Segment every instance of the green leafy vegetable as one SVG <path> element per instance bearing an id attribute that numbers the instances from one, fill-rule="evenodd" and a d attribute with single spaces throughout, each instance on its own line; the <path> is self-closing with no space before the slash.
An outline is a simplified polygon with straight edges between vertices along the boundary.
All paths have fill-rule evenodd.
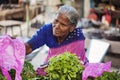
<path id="1" fill-rule="evenodd" d="M 29 62 L 25 61 L 23 69 L 21 74 L 22 78 L 22 80 L 36 80 L 36 76 L 35 71 L 33 68 L 33 65 Z M 17 72 L 13 69 L 12 68 L 9 72 L 10 76 L 11 76 L 12 80 L 15 80 L 15 74 Z M 2 74 L 1 70 L 0 73 L 0 80 L 7 80 Z"/>
<path id="2" fill-rule="evenodd" d="M 81 72 L 85 69 L 84 68 L 82 65 L 81 66 L 79 60 L 76 55 L 68 52 L 65 52 L 62 54 L 52 58 L 49 60 L 49 64 L 47 68 L 46 67 L 47 74 L 48 72 L 47 77 L 48 75 L 50 79 L 48 80 L 71 80 L 76 79 L 77 75 L 77 73 L 83 73 Z"/>
<path id="3" fill-rule="evenodd" d="M 120 73 L 118 72 L 113 72 L 115 71 L 111 72 L 104 72 L 102 75 L 102 76 L 96 78 L 95 80 L 120 80 Z"/>
<path id="4" fill-rule="evenodd" d="M 22 78 L 22 80 L 31 80 L 35 78 L 36 76 L 34 68 L 33 70 L 33 65 L 29 62 L 25 61 L 24 67 L 21 74 Z"/>

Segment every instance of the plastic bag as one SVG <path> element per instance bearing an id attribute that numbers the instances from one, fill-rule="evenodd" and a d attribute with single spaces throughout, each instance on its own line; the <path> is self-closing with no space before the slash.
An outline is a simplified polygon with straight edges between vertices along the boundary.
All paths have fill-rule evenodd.
<path id="1" fill-rule="evenodd" d="M 101 76 L 104 71 L 108 71 L 109 73 L 111 66 L 111 62 L 108 62 L 104 63 L 89 63 L 85 65 L 85 70 L 83 72 L 82 76 L 82 80 L 87 80 L 88 77 L 95 77 L 93 78 L 100 76 Z"/>
<path id="2" fill-rule="evenodd" d="M 12 39 L 7 35 L 6 35 L 1 38 L 0 39 L 0 68 L 2 72 L 2 73 L 7 79 L 8 80 L 12 80 L 11 77 L 8 72 L 9 70 L 14 69 L 16 70 L 16 75 L 15 73 L 16 77 L 15 75 L 15 80 L 22 80 L 21 76 L 19 75 L 21 74 L 24 63 L 25 57 L 25 47 L 23 42 L 17 39 Z"/>

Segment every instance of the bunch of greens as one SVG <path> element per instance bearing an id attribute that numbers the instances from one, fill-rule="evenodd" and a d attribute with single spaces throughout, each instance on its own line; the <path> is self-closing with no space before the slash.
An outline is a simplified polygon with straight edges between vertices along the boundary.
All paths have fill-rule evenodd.
<path id="1" fill-rule="evenodd" d="M 49 64 L 47 68 L 44 70 L 48 73 L 47 74 L 46 76 L 39 76 L 39 79 L 36 80 L 82 80 L 82 73 L 84 69 L 84 65 L 83 67 L 79 62 L 78 57 L 77 59 L 76 55 L 73 54 L 68 52 L 65 52 L 62 54 L 54 57 L 49 60 Z M 94 77 L 90 77 L 86 80 L 120 80 L 120 73 L 118 72 L 102 72 L 104 73 L 100 76 L 95 78 Z"/>
<path id="2" fill-rule="evenodd" d="M 22 78 L 22 80 L 33 80 L 31 79 L 35 80 L 36 76 L 36 74 L 32 64 L 30 62 L 26 61 L 25 61 L 23 69 L 21 74 Z"/>
<path id="3" fill-rule="evenodd" d="M 22 80 L 35 80 L 36 76 L 35 71 L 33 68 L 33 66 L 30 62 L 26 61 L 25 61 L 23 69 L 21 74 Z M 12 80 L 15 80 L 15 74 L 17 72 L 13 69 L 12 68 L 9 72 L 10 76 L 11 76 Z M 2 74 L 0 70 L 0 80 L 7 80 Z"/>
<path id="4" fill-rule="evenodd" d="M 67 52 L 65 52 L 62 54 L 52 58 L 49 60 L 49 64 L 47 68 L 46 67 L 47 76 L 46 76 L 48 80 L 78 80 L 76 79 L 78 74 L 81 74 L 84 69 L 83 65 L 80 64 L 78 57 L 74 54 Z"/>
<path id="5" fill-rule="evenodd" d="M 95 80 L 120 80 L 120 73 L 118 72 L 113 72 L 115 71 L 111 72 L 104 72 L 102 75 L 102 76 L 96 78 Z"/>

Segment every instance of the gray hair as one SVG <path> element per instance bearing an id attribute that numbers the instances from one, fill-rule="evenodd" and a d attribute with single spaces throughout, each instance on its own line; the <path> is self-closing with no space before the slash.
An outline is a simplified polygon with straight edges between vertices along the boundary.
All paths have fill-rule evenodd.
<path id="1" fill-rule="evenodd" d="M 69 20 L 71 25 L 72 24 L 77 25 L 79 19 L 79 15 L 76 9 L 70 6 L 66 5 L 62 6 L 58 9 L 57 14 L 61 13 L 65 13 L 65 17 L 66 15 Z"/>

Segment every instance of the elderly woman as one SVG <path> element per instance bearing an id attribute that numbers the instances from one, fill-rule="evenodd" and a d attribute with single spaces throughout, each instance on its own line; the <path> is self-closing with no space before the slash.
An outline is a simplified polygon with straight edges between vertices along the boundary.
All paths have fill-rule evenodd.
<path id="1" fill-rule="evenodd" d="M 64 5 L 65 6 L 61 6 L 58 10 L 52 23 L 47 24 L 41 27 L 32 37 L 25 45 L 26 45 L 26 54 L 32 53 L 31 52 L 34 50 L 44 45 L 45 43 L 49 48 L 49 52 L 47 56 L 46 62 L 52 57 L 60 54 L 67 51 L 71 53 L 72 53 L 76 54 L 81 61 L 85 62 L 85 55 L 84 42 L 85 38 L 80 28 L 76 28 L 79 18 L 79 14 L 78 13 L 73 7 Z"/>

